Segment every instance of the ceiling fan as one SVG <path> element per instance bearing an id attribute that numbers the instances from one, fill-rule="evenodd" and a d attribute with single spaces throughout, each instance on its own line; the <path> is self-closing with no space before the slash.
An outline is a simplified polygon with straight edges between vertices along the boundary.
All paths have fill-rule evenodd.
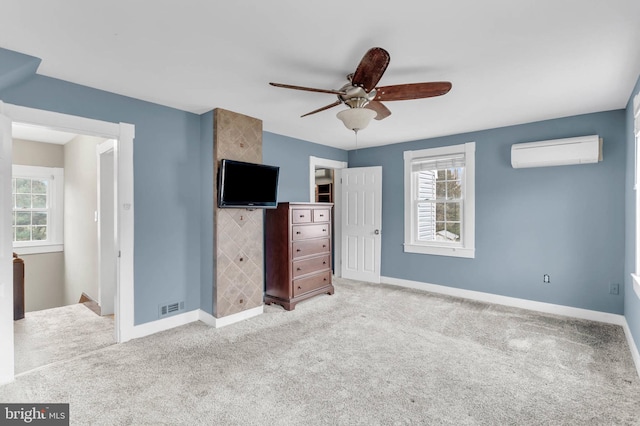
<path id="1" fill-rule="evenodd" d="M 343 103 L 349 106 L 349 110 L 343 110 L 336 115 L 342 120 L 346 127 L 357 132 L 367 126 L 372 118 L 381 120 L 391 115 L 391 112 L 381 101 L 394 101 L 418 99 L 440 96 L 448 93 L 452 86 L 451 82 L 431 82 L 404 84 L 385 86 L 376 86 L 386 70 L 390 61 L 390 55 L 385 49 L 378 47 L 373 47 L 366 52 L 356 69 L 354 73 L 347 75 L 348 83 L 338 90 L 328 90 L 270 82 L 270 85 L 284 88 L 337 95 L 338 100 L 301 116 L 303 117 L 326 110 Z"/>

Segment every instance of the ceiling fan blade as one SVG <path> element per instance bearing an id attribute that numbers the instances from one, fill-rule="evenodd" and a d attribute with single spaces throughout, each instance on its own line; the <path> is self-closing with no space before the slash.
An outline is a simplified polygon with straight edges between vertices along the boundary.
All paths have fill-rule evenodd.
<path id="1" fill-rule="evenodd" d="M 430 82 L 426 83 L 422 83 L 404 84 L 380 87 L 376 88 L 377 93 L 374 100 L 379 101 L 393 101 L 419 99 L 444 95 L 449 92 L 452 86 L 451 82 Z"/>
<path id="2" fill-rule="evenodd" d="M 355 86 L 363 87 L 367 93 L 374 89 L 377 84 L 384 73 L 390 61 L 390 56 L 387 51 L 379 47 L 374 47 L 367 51 L 363 57 L 351 79 L 352 84 Z"/>
<path id="3" fill-rule="evenodd" d="M 380 102 L 373 100 L 375 101 L 371 101 L 364 107 L 374 111 L 378 114 L 374 118 L 377 120 L 381 120 L 391 115 L 391 112 L 385 105 Z"/>
<path id="4" fill-rule="evenodd" d="M 301 116 L 301 118 L 319 112 L 329 109 L 342 103 L 341 101 L 337 101 L 333 103 L 320 108 L 305 114 Z"/>
<path id="5" fill-rule="evenodd" d="M 308 91 L 312 92 L 325 93 L 339 95 L 345 95 L 346 92 L 338 90 L 331 90 L 312 88 L 285 84 L 277 83 L 270 82 L 269 84 L 276 87 L 286 88 L 290 89 Z"/>

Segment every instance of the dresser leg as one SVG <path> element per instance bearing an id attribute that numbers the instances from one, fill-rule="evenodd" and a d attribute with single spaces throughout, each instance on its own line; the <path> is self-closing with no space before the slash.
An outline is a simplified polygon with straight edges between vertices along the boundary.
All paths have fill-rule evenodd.
<path id="1" fill-rule="evenodd" d="M 295 309 L 296 302 L 291 302 L 281 299 L 269 296 L 265 296 L 264 301 L 264 303 L 269 305 L 273 304 L 277 304 L 282 306 L 285 310 L 290 311 Z"/>

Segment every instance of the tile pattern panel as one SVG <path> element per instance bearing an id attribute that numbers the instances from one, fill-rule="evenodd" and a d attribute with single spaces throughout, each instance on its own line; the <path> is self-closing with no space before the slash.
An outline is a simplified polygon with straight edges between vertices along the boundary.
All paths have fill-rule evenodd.
<path id="1" fill-rule="evenodd" d="M 244 209 L 220 209 L 216 207 L 214 233 L 216 252 L 216 281 L 214 285 L 214 315 L 219 318 L 263 305 L 263 285 L 264 281 L 263 252 L 263 210 L 259 209 L 251 211 Z M 221 158 L 262 164 L 262 121 L 248 116 L 221 109 L 214 109 L 214 177 L 216 176 Z M 214 179 L 214 198 L 218 192 Z M 217 199 L 213 204 L 217 206 Z"/>

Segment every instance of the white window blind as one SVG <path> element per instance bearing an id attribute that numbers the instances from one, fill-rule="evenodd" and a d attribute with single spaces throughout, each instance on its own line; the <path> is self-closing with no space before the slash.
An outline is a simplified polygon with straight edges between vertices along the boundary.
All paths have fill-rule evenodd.
<path id="1" fill-rule="evenodd" d="M 445 157 L 420 158 L 412 160 L 412 171 L 415 172 L 420 171 L 443 170 L 443 169 L 460 168 L 465 166 L 465 158 L 464 154 Z"/>
<path id="2" fill-rule="evenodd" d="M 436 211 L 435 204 L 430 202 L 417 202 L 417 213 L 418 239 L 427 241 L 436 239 Z M 436 196 L 436 172 L 432 170 L 422 171 L 417 173 L 418 182 L 417 187 L 419 200 L 435 200 Z"/>

